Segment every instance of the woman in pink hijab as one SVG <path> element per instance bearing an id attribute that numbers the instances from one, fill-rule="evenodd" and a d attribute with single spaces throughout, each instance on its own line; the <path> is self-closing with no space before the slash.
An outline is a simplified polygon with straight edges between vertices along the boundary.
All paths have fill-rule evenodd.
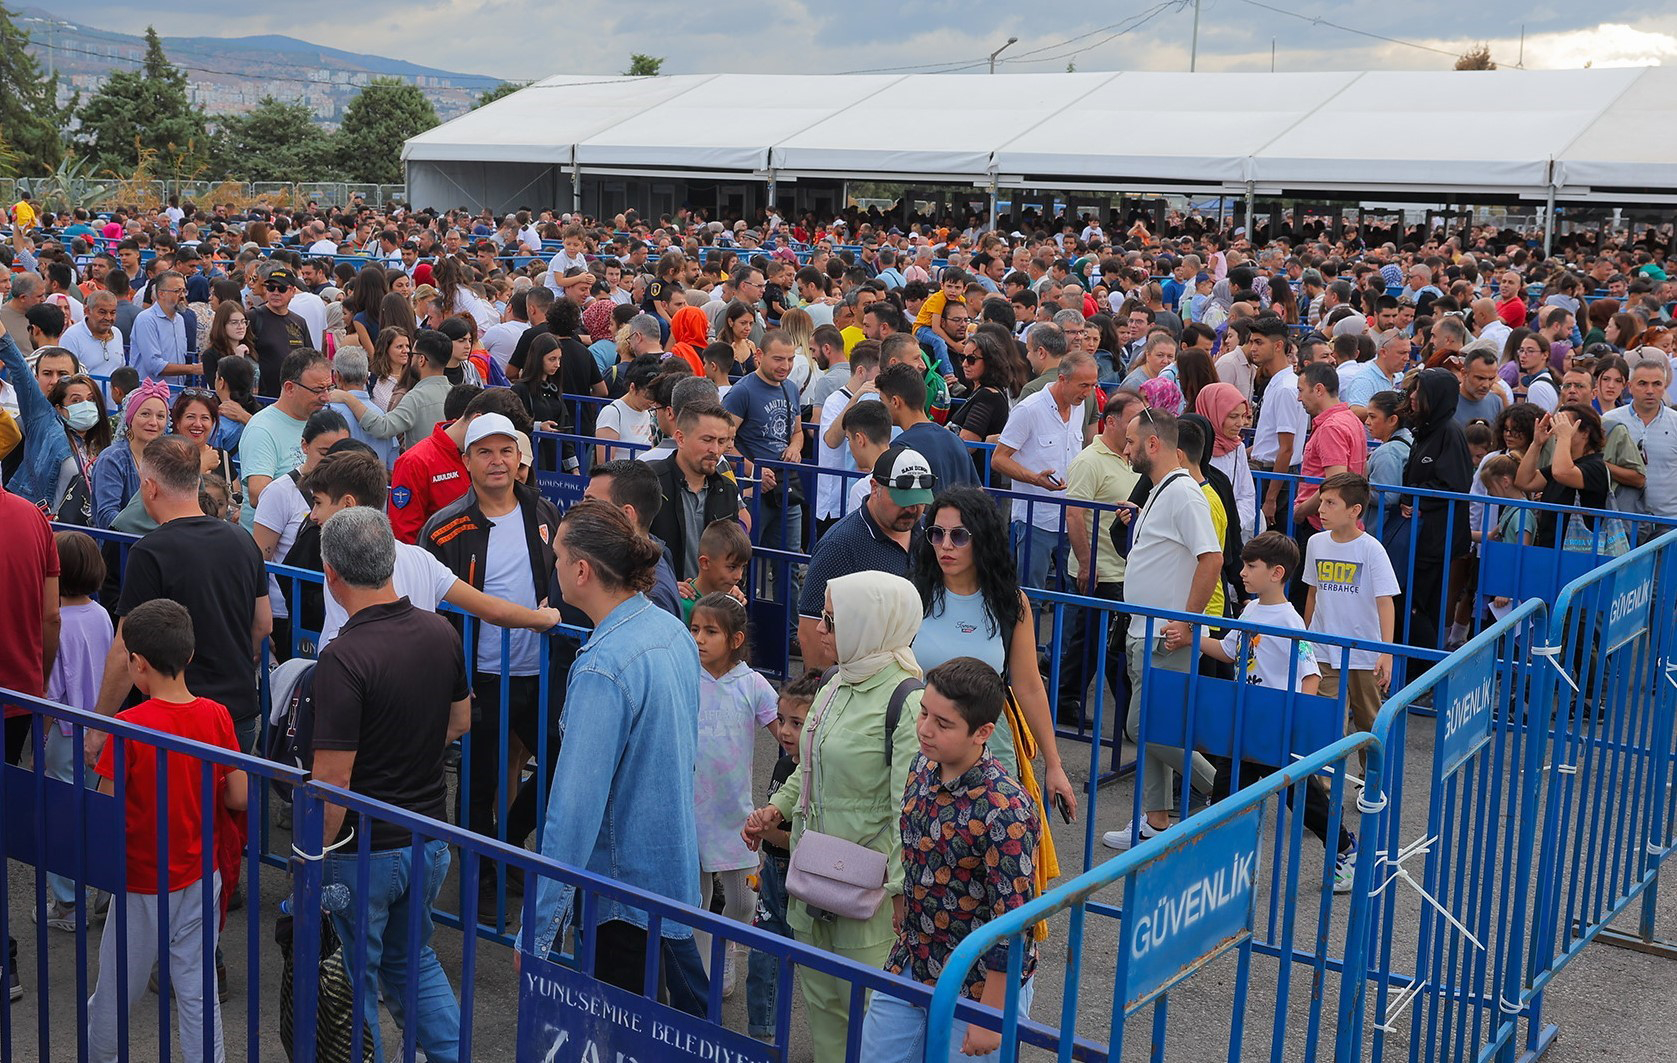
<path id="1" fill-rule="evenodd" d="M 1251 424 L 1250 404 L 1234 385 L 1219 381 L 1203 387 L 1196 397 L 1194 412 L 1208 420 L 1214 429 L 1214 435 L 1211 464 L 1225 473 L 1233 485 L 1243 542 L 1263 530 L 1257 506 L 1256 489 L 1249 465 L 1246 447 L 1241 432 Z"/>

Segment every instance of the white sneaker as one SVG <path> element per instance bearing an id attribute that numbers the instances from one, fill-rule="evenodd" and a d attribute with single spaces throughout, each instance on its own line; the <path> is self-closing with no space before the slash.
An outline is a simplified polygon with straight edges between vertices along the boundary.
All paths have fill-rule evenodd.
<path id="1" fill-rule="evenodd" d="M 1162 833 L 1162 829 L 1151 828 L 1144 817 L 1140 820 L 1133 820 L 1123 829 L 1103 833 L 1101 841 L 1106 847 L 1125 852 L 1138 844 Z"/>
<path id="2" fill-rule="evenodd" d="M 1351 847 L 1338 854 L 1336 859 L 1333 892 L 1337 894 L 1344 894 L 1352 892 L 1358 847 L 1354 840 Z"/>
<path id="3" fill-rule="evenodd" d="M 723 977 L 722 997 L 726 999 L 731 997 L 736 989 L 736 946 L 730 942 L 725 949 L 725 959 Z"/>

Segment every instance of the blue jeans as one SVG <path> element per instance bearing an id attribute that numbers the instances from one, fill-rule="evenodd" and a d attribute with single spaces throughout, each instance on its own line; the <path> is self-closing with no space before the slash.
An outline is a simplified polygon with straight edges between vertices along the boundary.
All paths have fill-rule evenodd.
<path id="1" fill-rule="evenodd" d="M 1022 586 L 1041 589 L 1060 590 L 1067 573 L 1067 540 L 1062 532 L 1031 525 L 1023 521 L 1012 521 L 1010 526 L 1012 546 L 1018 560 L 1020 582 Z M 1052 584 L 1048 581 L 1051 565 L 1057 581 Z"/>
<path id="2" fill-rule="evenodd" d="M 803 551 L 803 504 L 786 502 L 786 491 L 782 489 L 775 498 L 761 501 L 757 511 L 761 524 L 756 545 L 762 548 L 797 553 Z M 786 564 L 783 558 L 766 556 L 759 559 L 759 597 L 788 603 L 792 627 L 796 628 L 796 611 L 801 585 L 801 570 L 798 564 Z M 783 593 L 780 583 L 783 570 L 791 576 Z M 786 476 L 786 470 L 782 469 L 778 473 Z"/>
<path id="3" fill-rule="evenodd" d="M 938 372 L 945 377 L 953 375 L 954 371 L 948 350 L 947 342 L 928 325 L 923 325 L 914 330 L 915 338 L 932 350 Z"/>
<path id="4" fill-rule="evenodd" d="M 458 1002 L 430 942 L 433 929 L 431 913 L 449 869 L 451 857 L 446 843 L 434 839 L 425 844 L 424 879 L 412 882 L 411 848 L 374 851 L 368 857 L 369 871 L 367 896 L 356 896 L 357 864 L 355 857 L 327 857 L 324 870 L 324 884 L 341 883 L 351 891 L 351 902 L 343 911 L 332 913 L 334 927 L 345 947 L 346 968 L 353 974 L 356 962 L 365 965 L 360 989 L 367 1036 L 371 1036 L 378 1061 L 384 1058 L 379 1034 L 378 995 L 382 986 L 386 1006 L 399 1024 L 407 1025 L 402 1012 L 406 999 L 410 951 L 417 948 L 417 1013 L 413 1018 L 417 1045 L 435 1063 L 457 1063 L 460 1019 Z M 411 906 L 421 905 L 418 940 L 410 941 L 407 936 Z M 367 939 L 357 943 L 355 922 L 361 910 L 366 912 Z"/>
<path id="5" fill-rule="evenodd" d="M 859 1058 L 870 1063 L 919 1063 L 925 1057 L 927 1018 L 923 1009 L 876 990 L 872 995 L 862 1028 Z M 998 1063 L 1002 1056 L 1001 1050 L 980 1056 L 967 1056 L 960 1053 L 969 1023 L 957 1020 L 952 1024 L 949 1059 L 953 1063 Z M 1034 978 L 1024 982 L 1019 991 L 1017 1011 L 1020 1018 L 1028 1018 L 1034 991 Z"/>
<path id="6" fill-rule="evenodd" d="M 778 957 L 753 950 L 749 954 L 747 988 L 748 1033 L 754 1037 L 773 1037 L 776 1032 L 776 1012 L 779 966 Z M 754 926 L 792 939 L 793 934 L 786 921 L 787 899 L 785 888 L 786 858 L 766 854 L 759 873 L 759 900 Z"/>

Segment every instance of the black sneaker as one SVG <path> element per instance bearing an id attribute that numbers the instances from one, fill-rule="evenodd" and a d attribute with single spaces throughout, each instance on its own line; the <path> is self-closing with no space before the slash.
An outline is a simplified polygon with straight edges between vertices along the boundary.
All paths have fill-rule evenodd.
<path id="1" fill-rule="evenodd" d="M 6 969 L 6 974 L 10 1001 L 15 1002 L 21 1000 L 24 994 L 20 978 L 15 966 Z"/>

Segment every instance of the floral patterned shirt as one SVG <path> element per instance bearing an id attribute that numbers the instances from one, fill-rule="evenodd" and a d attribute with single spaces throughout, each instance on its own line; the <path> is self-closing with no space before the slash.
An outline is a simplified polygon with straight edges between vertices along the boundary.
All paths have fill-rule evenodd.
<path id="1" fill-rule="evenodd" d="M 1034 870 L 1038 827 L 1033 800 L 988 752 L 952 785 L 942 783 L 938 765 L 917 754 L 909 773 L 901 818 L 905 909 L 902 927 L 885 968 L 923 983 L 935 983 L 954 948 L 977 927 L 1031 901 L 1035 897 Z M 987 970 L 1007 971 L 1008 944 L 1004 939 L 989 950 L 964 980 L 963 992 L 974 1000 L 981 997 Z M 1032 978 L 1036 962 L 1036 946 L 1027 936 L 1022 978 Z"/>

